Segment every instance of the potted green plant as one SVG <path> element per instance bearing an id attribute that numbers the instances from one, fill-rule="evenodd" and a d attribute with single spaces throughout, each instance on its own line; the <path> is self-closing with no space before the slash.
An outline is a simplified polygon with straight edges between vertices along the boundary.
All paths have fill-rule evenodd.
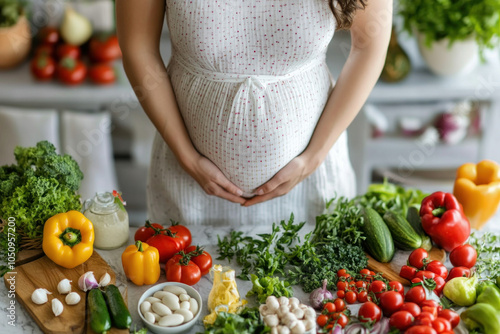
<path id="1" fill-rule="evenodd" d="M 500 35 L 500 0 L 399 0 L 399 15 L 403 18 L 405 30 L 411 35 L 416 35 L 420 51 L 429 68 L 435 73 L 441 75 L 448 75 L 457 74 L 472 69 L 485 48 L 493 48 Z"/>
<path id="2" fill-rule="evenodd" d="M 9 68 L 15 66 L 24 60 L 28 54 L 31 46 L 31 35 L 30 26 L 25 14 L 24 5 L 22 1 L 16 0 L 0 0 L 0 69 Z"/>

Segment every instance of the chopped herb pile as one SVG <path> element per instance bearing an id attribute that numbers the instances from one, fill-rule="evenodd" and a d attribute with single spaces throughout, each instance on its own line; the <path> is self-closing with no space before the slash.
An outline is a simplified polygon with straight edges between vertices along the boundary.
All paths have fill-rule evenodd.
<path id="1" fill-rule="evenodd" d="M 219 312 L 213 325 L 208 325 L 205 329 L 205 334 L 231 334 L 235 333 L 244 334 L 261 334 L 270 333 L 270 328 L 266 326 L 260 318 L 259 308 L 243 308 L 241 312 L 237 314 L 233 314 L 225 312 Z"/>

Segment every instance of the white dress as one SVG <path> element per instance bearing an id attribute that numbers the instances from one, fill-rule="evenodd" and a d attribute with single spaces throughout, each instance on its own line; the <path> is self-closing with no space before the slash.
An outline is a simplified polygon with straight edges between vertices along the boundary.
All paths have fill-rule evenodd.
<path id="1" fill-rule="evenodd" d="M 246 196 L 251 195 L 253 190 L 267 181 L 289 162 L 306 148 L 334 84 L 325 61 L 327 48 L 335 30 L 335 21 L 327 0 L 166 0 L 168 25 L 172 44 L 172 57 L 167 69 L 181 113 L 192 141 L 198 151 L 217 165 L 230 181 L 244 191 Z M 248 208 L 207 194 L 180 166 L 158 132 L 154 142 L 148 185 L 148 215 L 154 222 L 165 223 L 172 219 L 187 224 L 211 225 L 270 224 L 288 218 L 293 211 L 296 221 L 314 222 L 316 216 L 324 210 L 326 201 L 337 195 L 353 196 L 355 192 L 355 178 L 348 156 L 346 133 L 342 135 L 330 151 L 324 163 L 311 175 L 286 195 Z"/>

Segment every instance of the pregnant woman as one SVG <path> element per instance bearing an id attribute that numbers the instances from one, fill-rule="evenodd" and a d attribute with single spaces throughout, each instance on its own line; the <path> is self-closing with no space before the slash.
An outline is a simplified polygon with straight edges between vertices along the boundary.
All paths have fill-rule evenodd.
<path id="1" fill-rule="evenodd" d="M 125 70 L 143 108 L 157 129 L 148 181 L 148 216 L 154 221 L 165 224 L 170 218 L 184 223 L 204 225 L 269 224 L 288 218 L 293 211 L 296 220 L 314 222 L 314 218 L 324 210 L 326 201 L 337 195 L 351 196 L 355 195 L 355 177 L 349 160 L 345 130 L 359 111 L 377 80 L 383 65 L 391 29 L 392 0 L 231 0 L 121 0 L 116 2 L 117 28 Z M 328 45 L 337 29 L 351 29 L 351 44 L 349 56 L 336 83 L 332 79 L 325 61 Z M 165 14 L 172 46 L 172 56 L 166 68 L 159 52 L 159 44 Z"/>

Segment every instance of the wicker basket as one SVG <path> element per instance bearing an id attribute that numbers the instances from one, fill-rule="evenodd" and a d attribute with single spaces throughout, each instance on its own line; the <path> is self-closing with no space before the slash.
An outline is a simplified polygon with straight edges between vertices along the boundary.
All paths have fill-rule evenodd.
<path id="1" fill-rule="evenodd" d="M 18 229 L 15 231 L 19 234 L 20 238 L 19 247 L 20 250 L 33 250 L 42 249 L 42 237 L 41 237 L 34 239 L 30 238 L 22 229 Z M 5 220 L 1 219 L 0 220 L 0 233 L 3 232 L 4 228 L 7 226 L 7 222 Z"/>

